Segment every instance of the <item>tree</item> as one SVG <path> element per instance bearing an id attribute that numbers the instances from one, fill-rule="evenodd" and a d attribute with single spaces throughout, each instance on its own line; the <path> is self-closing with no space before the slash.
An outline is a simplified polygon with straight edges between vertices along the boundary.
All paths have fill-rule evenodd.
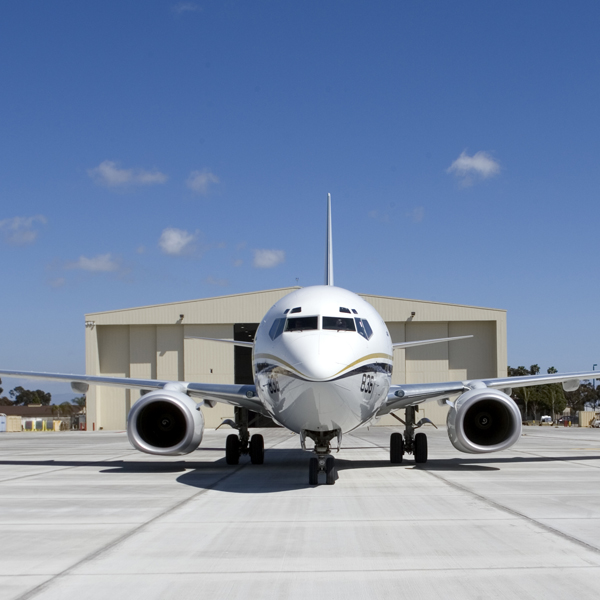
<path id="1" fill-rule="evenodd" d="M 529 406 L 533 406 L 533 417 L 535 420 L 540 409 L 551 411 L 554 418 L 555 412 L 562 412 L 567 404 L 567 401 L 561 384 L 546 384 L 546 385 L 522 387 L 514 390 L 512 396 L 515 401 L 524 407 L 523 418 L 527 420 L 529 413 Z M 538 364 L 532 364 L 529 369 L 522 366 L 516 368 L 508 367 L 508 376 L 511 377 L 533 375 L 538 375 L 541 369 Z M 557 372 L 556 368 L 552 366 L 546 371 L 551 374 Z"/>
<path id="2" fill-rule="evenodd" d="M 526 421 L 529 413 L 528 408 L 529 403 L 534 402 L 534 411 L 538 401 L 537 394 L 538 396 L 537 387 L 521 387 L 513 390 L 512 398 L 524 407 L 523 417 Z M 516 368 L 508 367 L 507 371 L 509 377 L 527 376 L 539 373 L 540 367 L 536 364 L 527 369 L 523 365 Z"/>
<path id="3" fill-rule="evenodd" d="M 590 404 L 594 406 L 597 406 L 600 400 L 600 390 L 594 390 L 593 385 L 591 381 L 586 381 L 581 383 L 580 387 L 576 390 L 572 392 L 565 392 L 566 404 L 570 407 L 572 411 L 579 411 L 584 410 L 586 404 Z"/>
<path id="4" fill-rule="evenodd" d="M 86 396 L 85 394 L 81 396 L 73 399 L 73 403 L 78 406 L 85 409 L 86 405 Z"/>
<path id="5" fill-rule="evenodd" d="M 3 390 L 2 386 L 0 388 L 0 406 L 9 406 L 13 404 L 13 403 L 10 399 L 5 396 L 2 396 Z M 0 377 L 0 385 L 2 384 L 2 381 Z"/>
<path id="6" fill-rule="evenodd" d="M 24 405 L 33 404 L 50 405 L 51 401 L 51 393 L 40 390 L 33 391 L 24 389 L 22 386 L 18 386 L 9 392 L 14 401 L 14 405 Z"/>
<path id="7" fill-rule="evenodd" d="M 556 384 L 549 384 L 542 387 L 542 392 L 544 403 L 550 409 L 553 420 L 557 412 L 562 412 L 566 406 L 566 399 L 562 384 L 558 383 Z M 548 374 L 553 374 L 558 372 L 556 368 L 552 366 L 547 370 Z"/>
<path id="8" fill-rule="evenodd" d="M 55 416 L 61 417 L 71 417 L 74 412 L 77 412 L 78 407 L 68 402 L 64 402 L 59 405 L 52 405 L 52 411 Z"/>

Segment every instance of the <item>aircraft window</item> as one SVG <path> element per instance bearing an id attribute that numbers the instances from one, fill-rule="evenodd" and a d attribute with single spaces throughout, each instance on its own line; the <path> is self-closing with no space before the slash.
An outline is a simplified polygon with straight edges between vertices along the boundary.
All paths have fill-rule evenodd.
<path id="1" fill-rule="evenodd" d="M 295 331 L 314 330 L 318 329 L 318 319 L 317 315 L 312 317 L 304 317 L 288 318 L 286 322 L 285 331 Z"/>
<path id="2" fill-rule="evenodd" d="M 358 333 L 366 339 L 368 340 L 373 336 L 373 332 L 367 320 L 365 319 L 355 318 L 356 326 Z"/>
<path id="3" fill-rule="evenodd" d="M 323 329 L 329 330 L 348 331 L 356 331 L 353 319 L 352 318 L 334 317 L 323 317 Z"/>
<path id="4" fill-rule="evenodd" d="M 272 340 L 274 340 L 282 334 L 286 320 L 285 318 L 279 318 L 274 321 L 269 332 L 269 335 Z"/>
<path id="5" fill-rule="evenodd" d="M 348 308 L 340 307 L 339 311 L 343 313 L 346 313 L 351 314 L 349 309 Z"/>
<path id="6" fill-rule="evenodd" d="M 287 314 L 288 313 L 290 309 L 289 308 L 285 310 L 284 313 L 285 314 Z"/>
<path id="7" fill-rule="evenodd" d="M 300 313 L 301 311 L 301 307 L 295 307 L 297 308 L 293 308 L 290 312 L 290 314 L 296 313 Z"/>
<path id="8" fill-rule="evenodd" d="M 352 313 L 357 314 L 358 314 L 356 310 L 354 309 L 352 309 Z"/>

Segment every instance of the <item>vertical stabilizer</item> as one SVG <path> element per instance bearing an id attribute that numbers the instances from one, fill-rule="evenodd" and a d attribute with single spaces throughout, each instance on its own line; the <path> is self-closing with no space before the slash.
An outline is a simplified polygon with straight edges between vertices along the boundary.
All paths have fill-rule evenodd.
<path id="1" fill-rule="evenodd" d="M 327 206 L 327 228 L 326 251 L 325 278 L 325 284 L 329 286 L 334 286 L 333 267 L 332 244 L 331 206 L 331 195 L 328 193 Z"/>

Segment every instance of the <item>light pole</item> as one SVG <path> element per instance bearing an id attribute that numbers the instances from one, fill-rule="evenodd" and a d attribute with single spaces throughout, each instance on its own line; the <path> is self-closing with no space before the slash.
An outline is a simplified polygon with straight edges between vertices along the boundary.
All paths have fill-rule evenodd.
<path id="1" fill-rule="evenodd" d="M 594 378 L 593 383 L 593 387 L 595 391 L 596 389 L 596 379 Z M 597 364 L 593 364 L 593 370 L 594 372 L 597 366 L 598 366 Z"/>

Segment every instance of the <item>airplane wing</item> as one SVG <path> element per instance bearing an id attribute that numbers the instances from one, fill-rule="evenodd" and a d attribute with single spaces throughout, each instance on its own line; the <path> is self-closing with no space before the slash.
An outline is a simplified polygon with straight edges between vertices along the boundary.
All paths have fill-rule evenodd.
<path id="1" fill-rule="evenodd" d="M 387 399 L 377 414 L 378 417 L 387 414 L 395 410 L 433 400 L 444 400 L 450 397 L 478 387 L 486 387 L 505 390 L 508 394 L 514 388 L 542 385 L 556 383 L 562 383 L 566 391 L 571 391 L 577 389 L 582 380 L 600 378 L 600 372 L 596 371 L 589 372 L 561 373 L 487 379 L 479 379 L 439 383 L 391 385 Z"/>
<path id="2" fill-rule="evenodd" d="M 164 380 L 125 378 L 71 374 L 0 370 L 0 376 L 50 380 L 70 382 L 74 393 L 85 393 L 91 384 L 119 387 L 130 389 L 151 390 L 162 389 L 168 384 L 177 383 L 181 389 L 192 397 L 212 403 L 219 402 L 250 409 L 263 415 L 268 416 L 258 398 L 255 385 L 223 384 L 209 384 L 189 382 L 176 382 Z"/>
<path id="3" fill-rule="evenodd" d="M 401 349 L 419 346 L 453 341 L 471 338 L 475 336 L 471 335 L 467 335 L 465 336 L 460 336 L 454 337 L 433 339 L 394 343 L 392 345 L 394 349 Z"/>

